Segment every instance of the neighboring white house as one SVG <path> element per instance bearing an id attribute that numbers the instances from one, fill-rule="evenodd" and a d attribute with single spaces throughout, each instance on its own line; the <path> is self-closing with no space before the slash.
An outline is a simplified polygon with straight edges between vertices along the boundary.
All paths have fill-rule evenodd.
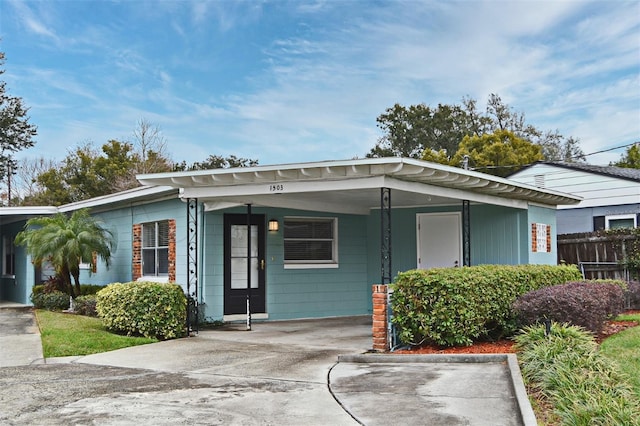
<path id="1" fill-rule="evenodd" d="M 584 232 L 625 227 L 640 227 L 640 169 L 633 169 L 608 166 L 600 166 L 578 163 L 537 162 L 509 176 L 509 180 L 572 194 L 582 197 L 581 203 L 570 205 L 559 205 L 557 213 L 557 234 L 564 234 Z"/>

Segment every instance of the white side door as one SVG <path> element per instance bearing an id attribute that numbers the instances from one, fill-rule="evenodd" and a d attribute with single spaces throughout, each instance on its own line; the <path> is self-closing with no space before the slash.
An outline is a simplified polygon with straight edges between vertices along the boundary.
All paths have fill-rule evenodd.
<path id="1" fill-rule="evenodd" d="M 447 267 L 462 266 L 462 239 L 461 212 L 446 212 L 444 213 L 431 213 L 417 214 L 417 267 L 420 269 L 425 269 L 437 267 Z"/>

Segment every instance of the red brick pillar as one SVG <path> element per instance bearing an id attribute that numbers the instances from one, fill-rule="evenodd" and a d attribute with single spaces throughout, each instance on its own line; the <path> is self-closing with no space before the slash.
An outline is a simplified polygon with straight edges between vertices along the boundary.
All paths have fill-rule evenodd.
<path id="1" fill-rule="evenodd" d="M 169 236 L 168 259 L 168 266 L 169 282 L 175 283 L 176 279 L 176 220 L 172 219 L 168 221 L 169 229 Z"/>
<path id="2" fill-rule="evenodd" d="M 133 224 L 132 237 L 132 281 L 135 281 L 142 276 L 142 224 Z"/>
<path id="3" fill-rule="evenodd" d="M 372 288 L 373 306 L 372 325 L 373 344 L 372 349 L 375 351 L 385 352 L 389 351 L 388 329 L 387 325 L 388 317 L 387 311 L 388 297 L 388 292 L 387 285 L 373 285 Z"/>

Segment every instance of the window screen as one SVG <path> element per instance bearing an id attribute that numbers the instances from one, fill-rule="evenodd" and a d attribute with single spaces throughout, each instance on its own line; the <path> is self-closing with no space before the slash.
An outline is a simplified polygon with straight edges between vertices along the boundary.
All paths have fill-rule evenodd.
<path id="1" fill-rule="evenodd" d="M 142 246 L 143 275 L 150 276 L 155 276 L 168 275 L 169 258 L 169 225 L 168 221 L 155 222 L 143 224 L 142 233 L 143 237 Z"/>
<path id="2" fill-rule="evenodd" d="M 285 218 L 284 223 L 284 258 L 285 262 L 296 263 L 332 263 L 336 261 L 335 255 L 336 235 L 336 218 Z"/>

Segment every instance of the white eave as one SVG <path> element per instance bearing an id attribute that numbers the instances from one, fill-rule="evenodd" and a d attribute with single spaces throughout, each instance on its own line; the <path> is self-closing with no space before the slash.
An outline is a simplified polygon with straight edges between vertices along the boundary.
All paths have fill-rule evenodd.
<path id="1" fill-rule="evenodd" d="M 344 189 L 354 190 L 358 188 L 369 189 L 374 185 L 406 187 L 397 181 L 413 184 L 406 188 L 418 189 L 415 184 L 435 190 L 429 191 L 420 190 L 416 193 L 426 193 L 433 192 L 441 196 L 448 193 L 442 189 L 450 190 L 456 199 L 464 198 L 464 194 L 476 194 L 555 206 L 580 203 L 581 198 L 573 195 L 537 187 L 486 174 L 414 159 L 398 158 L 375 158 L 367 159 L 290 164 L 241 168 L 192 171 L 139 175 L 138 180 L 144 185 L 163 185 L 181 189 L 181 196 L 199 195 L 200 198 L 234 198 L 234 195 L 246 197 L 253 193 L 260 195 L 265 193 L 255 190 L 260 186 L 270 188 L 272 192 L 279 192 L 277 184 L 296 184 L 296 193 L 330 191 L 340 189 L 339 181 L 351 181 Z M 303 189 L 300 185 L 304 185 L 308 190 Z"/>
<path id="2" fill-rule="evenodd" d="M 67 212 L 87 208 L 112 207 L 116 205 L 140 202 L 147 200 L 157 200 L 165 196 L 173 194 L 177 194 L 177 190 L 170 186 L 144 186 L 115 193 L 63 205 L 58 207 L 58 212 Z"/>

